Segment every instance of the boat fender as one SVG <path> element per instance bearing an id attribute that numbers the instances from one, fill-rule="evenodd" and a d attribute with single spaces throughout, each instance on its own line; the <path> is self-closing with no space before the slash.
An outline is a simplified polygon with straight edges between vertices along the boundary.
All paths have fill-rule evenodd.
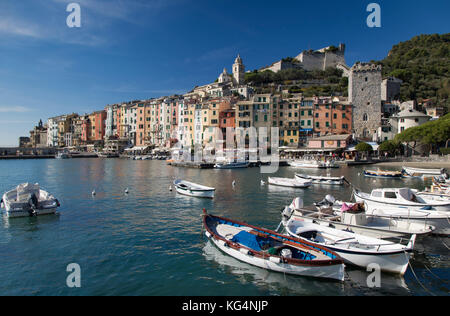
<path id="1" fill-rule="evenodd" d="M 239 251 L 244 254 L 247 255 L 251 255 L 251 252 L 248 250 L 244 248 L 240 248 L 240 250 Z"/>
<path id="2" fill-rule="evenodd" d="M 283 258 L 290 259 L 292 258 L 292 251 L 289 249 L 286 248 L 281 250 L 281 255 Z"/>
<path id="3" fill-rule="evenodd" d="M 281 258 L 277 257 L 270 257 L 269 260 L 270 262 L 277 263 L 281 263 Z"/>

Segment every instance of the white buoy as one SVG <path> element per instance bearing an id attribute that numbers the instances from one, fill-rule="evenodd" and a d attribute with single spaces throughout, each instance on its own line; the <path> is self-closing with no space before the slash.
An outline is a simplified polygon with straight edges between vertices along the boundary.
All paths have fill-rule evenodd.
<path id="1" fill-rule="evenodd" d="M 169 191 L 173 192 L 172 191 L 172 186 L 169 186 Z"/>
<path id="2" fill-rule="evenodd" d="M 129 194 L 129 189 L 127 188 L 126 187 L 125 194 Z"/>
<path id="3" fill-rule="evenodd" d="M 234 180 L 232 183 L 233 188 L 236 184 L 236 181 Z"/>
<path id="4" fill-rule="evenodd" d="M 96 194 L 95 188 L 92 192 L 92 195 L 95 196 Z"/>

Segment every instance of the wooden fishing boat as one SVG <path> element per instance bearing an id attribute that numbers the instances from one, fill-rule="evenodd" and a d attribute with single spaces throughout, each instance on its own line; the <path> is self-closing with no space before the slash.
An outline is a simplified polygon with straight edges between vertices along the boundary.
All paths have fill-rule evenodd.
<path id="1" fill-rule="evenodd" d="M 343 185 L 345 181 L 345 177 L 344 176 L 340 177 L 334 177 L 316 176 L 301 174 L 295 174 L 296 179 L 301 180 L 306 180 L 311 182 L 314 184 L 335 185 Z"/>
<path id="2" fill-rule="evenodd" d="M 7 217 L 24 217 L 54 214 L 60 205 L 58 200 L 46 191 L 40 188 L 39 184 L 33 184 L 25 183 L 19 185 L 15 188 L 5 193 L 2 198 L 2 204 L 6 211 Z"/>
<path id="3" fill-rule="evenodd" d="M 283 186 L 283 187 L 302 188 L 306 188 L 312 185 L 312 182 L 309 180 L 293 178 L 295 179 L 286 178 L 270 177 L 268 179 L 268 183 L 272 185 Z"/>
<path id="4" fill-rule="evenodd" d="M 377 170 L 366 170 L 365 169 L 364 174 L 366 177 L 370 177 L 387 178 L 398 179 L 402 178 L 402 172 L 395 171 Z"/>
<path id="5" fill-rule="evenodd" d="M 366 269 L 369 265 L 374 263 L 379 265 L 382 271 L 403 275 L 406 272 L 411 254 L 415 243 L 416 235 L 413 235 L 406 246 L 399 243 L 383 240 L 344 230 L 337 229 L 333 226 L 319 225 L 314 222 L 293 214 L 286 222 L 283 222 L 286 232 L 291 236 L 307 240 L 316 245 L 324 246 L 340 255 L 347 263 Z"/>
<path id="6" fill-rule="evenodd" d="M 297 275 L 332 279 L 344 281 L 344 267 L 343 259 L 336 253 L 322 246 L 314 244 L 304 240 L 279 234 L 273 231 L 261 228 L 237 221 L 207 214 L 206 210 L 203 210 L 203 225 L 206 230 L 205 234 L 217 247 L 225 253 L 239 260 L 255 266 L 273 271 Z"/>
<path id="7" fill-rule="evenodd" d="M 202 198 L 214 198 L 215 190 L 217 189 L 210 187 L 209 187 L 194 183 L 182 180 L 175 180 L 174 183 L 173 183 L 175 187 L 177 192 L 184 195 Z"/>

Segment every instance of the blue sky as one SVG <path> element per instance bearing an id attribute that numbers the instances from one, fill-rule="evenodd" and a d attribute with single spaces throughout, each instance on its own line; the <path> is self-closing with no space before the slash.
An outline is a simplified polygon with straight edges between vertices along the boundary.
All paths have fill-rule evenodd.
<path id="1" fill-rule="evenodd" d="M 346 44 L 346 59 L 349 66 L 355 62 L 383 59 L 395 43 L 407 40 L 418 34 L 445 33 L 450 32 L 450 0 L 417 1 L 395 0 L 386 1 L 364 0 L 320 1 L 286 0 L 270 1 L 240 0 L 0 0 L 0 146 L 17 146 L 19 136 L 26 136 L 39 119 L 45 121 L 48 117 L 75 112 L 81 114 L 101 109 L 107 104 L 187 92 L 195 86 L 213 82 L 225 67 L 230 71 L 235 57 L 239 52 L 248 70 L 256 69 L 288 56 L 295 56 L 305 49 L 317 49 L 342 42 Z M 381 5 L 382 28 L 368 28 L 366 7 L 372 1 Z M 81 6 L 81 28 L 68 28 L 66 7 L 73 1 Z"/>

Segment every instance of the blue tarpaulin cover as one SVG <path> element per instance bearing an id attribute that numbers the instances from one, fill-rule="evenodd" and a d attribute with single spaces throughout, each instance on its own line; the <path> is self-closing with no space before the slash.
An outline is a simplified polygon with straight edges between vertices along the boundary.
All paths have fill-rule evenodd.
<path id="1" fill-rule="evenodd" d="M 245 231 L 241 231 L 233 237 L 232 242 L 238 243 L 249 248 L 257 251 L 261 251 L 262 250 L 260 246 L 259 240 L 257 236 L 252 234 Z"/>

